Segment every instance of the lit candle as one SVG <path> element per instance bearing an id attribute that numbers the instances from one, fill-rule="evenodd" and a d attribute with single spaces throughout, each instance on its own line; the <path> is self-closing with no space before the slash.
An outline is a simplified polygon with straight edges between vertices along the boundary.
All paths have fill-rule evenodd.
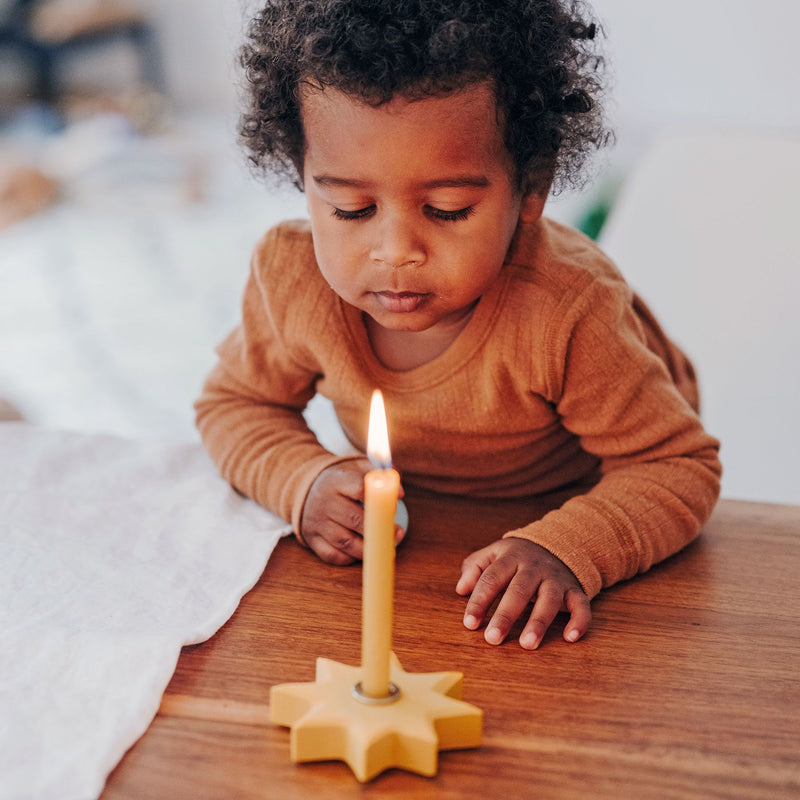
<path id="1" fill-rule="evenodd" d="M 382 394 L 377 389 L 373 394 L 370 409 L 367 455 L 377 468 L 365 474 L 364 535 L 362 611 L 362 670 L 361 693 L 370 698 L 384 698 L 390 695 L 390 662 L 392 631 L 395 546 L 395 517 L 400 485 L 399 475 L 391 466 L 387 424 Z"/>

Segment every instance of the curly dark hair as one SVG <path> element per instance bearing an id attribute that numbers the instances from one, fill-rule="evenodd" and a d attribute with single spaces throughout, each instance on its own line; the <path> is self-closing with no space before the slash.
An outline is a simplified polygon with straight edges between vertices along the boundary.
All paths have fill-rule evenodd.
<path id="1" fill-rule="evenodd" d="M 507 147 L 515 165 L 517 187 L 524 192 L 581 186 L 587 155 L 610 141 L 599 101 L 602 96 L 605 60 L 598 48 L 597 27 L 582 0 L 268 0 L 251 22 L 239 58 L 245 74 L 248 106 L 240 119 L 239 134 L 253 168 L 264 175 L 287 178 L 301 189 L 304 142 L 299 90 L 303 82 L 337 89 L 376 107 L 398 96 L 412 100 L 449 93 L 486 80 L 494 87 Z"/>

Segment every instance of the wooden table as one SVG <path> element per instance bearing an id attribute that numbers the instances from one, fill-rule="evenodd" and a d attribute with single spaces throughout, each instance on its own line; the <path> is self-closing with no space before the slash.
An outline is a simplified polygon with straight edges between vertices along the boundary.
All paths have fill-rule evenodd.
<path id="1" fill-rule="evenodd" d="M 111 774 L 103 797 L 135 800 L 388 797 L 407 798 L 749 798 L 800 798 L 800 508 L 722 500 L 700 540 L 645 575 L 605 591 L 593 602 L 593 627 L 582 642 L 570 646 L 553 630 L 537 652 L 523 651 L 515 640 L 494 648 L 461 624 L 465 601 L 453 591 L 464 555 L 542 510 L 525 503 L 459 501 L 426 495 L 410 495 L 411 532 L 397 555 L 394 648 L 406 670 L 416 672 L 455 670 L 464 672 L 464 699 L 484 710 L 484 744 L 476 750 L 441 752 L 436 778 L 391 769 L 363 786 L 340 761 L 296 765 L 289 760 L 289 731 L 269 723 L 268 696 L 272 684 L 313 680 L 317 655 L 354 665 L 360 662 L 360 569 L 328 567 L 289 539 L 279 543 L 259 583 L 243 600 L 231 620 L 210 641 L 184 650 L 153 725 Z"/>

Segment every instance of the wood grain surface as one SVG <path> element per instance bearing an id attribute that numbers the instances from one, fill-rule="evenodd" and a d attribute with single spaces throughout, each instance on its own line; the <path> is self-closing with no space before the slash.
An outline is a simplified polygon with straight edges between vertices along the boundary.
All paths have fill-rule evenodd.
<path id="1" fill-rule="evenodd" d="M 583 641 L 570 645 L 561 640 L 562 619 L 536 652 L 523 651 L 513 637 L 498 648 L 485 644 L 482 633 L 463 628 L 464 599 L 454 593 L 462 560 L 469 552 L 548 509 L 528 502 L 475 501 L 409 492 L 410 532 L 397 552 L 394 649 L 406 671 L 463 671 L 465 700 L 484 709 L 484 742 L 479 749 L 440 753 L 438 775 L 430 779 L 393 769 L 361 785 L 342 762 L 294 765 L 289 758 L 289 731 L 269 722 L 268 696 L 272 684 L 313 680 L 318 655 L 355 665 L 360 661 L 360 568 L 327 566 L 290 538 L 279 543 L 258 585 L 245 596 L 231 620 L 209 642 L 185 648 L 154 723 L 110 776 L 102 800 L 210 800 L 270 798 L 595 798 L 739 798 L 772 800 L 800 797 L 800 508 L 722 500 L 700 539 L 647 574 L 604 591 L 593 603 L 593 625 Z"/>

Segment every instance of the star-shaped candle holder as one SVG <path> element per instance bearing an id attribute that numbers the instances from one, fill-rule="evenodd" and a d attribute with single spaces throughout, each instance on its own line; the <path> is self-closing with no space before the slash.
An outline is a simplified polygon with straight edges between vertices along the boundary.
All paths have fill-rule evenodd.
<path id="1" fill-rule="evenodd" d="M 359 781 L 365 782 L 393 766 L 431 777 L 437 773 L 438 751 L 476 747 L 481 744 L 482 710 L 461 700 L 462 676 L 460 672 L 406 673 L 391 649 L 393 599 L 395 514 L 399 490 L 399 474 L 391 468 L 385 412 L 380 392 L 374 393 L 370 413 L 368 455 L 378 468 L 365 475 L 365 508 L 362 611 L 362 666 L 352 667 L 324 658 L 317 659 L 315 682 L 274 685 L 270 693 L 271 721 L 291 728 L 290 756 L 293 761 L 345 760 Z"/>
<path id="2" fill-rule="evenodd" d="M 461 672 L 421 673 L 406 673 L 392 653 L 391 678 L 396 691 L 384 701 L 365 701 L 357 695 L 356 687 L 362 676 L 362 669 L 323 658 L 316 660 L 316 682 L 278 685 L 272 688 L 270 699 L 271 718 L 273 722 L 291 727 L 290 756 L 293 761 L 341 760 L 346 762 L 359 781 L 368 781 L 386 769 L 396 767 L 428 776 L 436 775 L 438 764 L 438 750 L 478 747 L 481 742 L 482 714 L 479 709 L 461 700 L 462 676 Z"/>

